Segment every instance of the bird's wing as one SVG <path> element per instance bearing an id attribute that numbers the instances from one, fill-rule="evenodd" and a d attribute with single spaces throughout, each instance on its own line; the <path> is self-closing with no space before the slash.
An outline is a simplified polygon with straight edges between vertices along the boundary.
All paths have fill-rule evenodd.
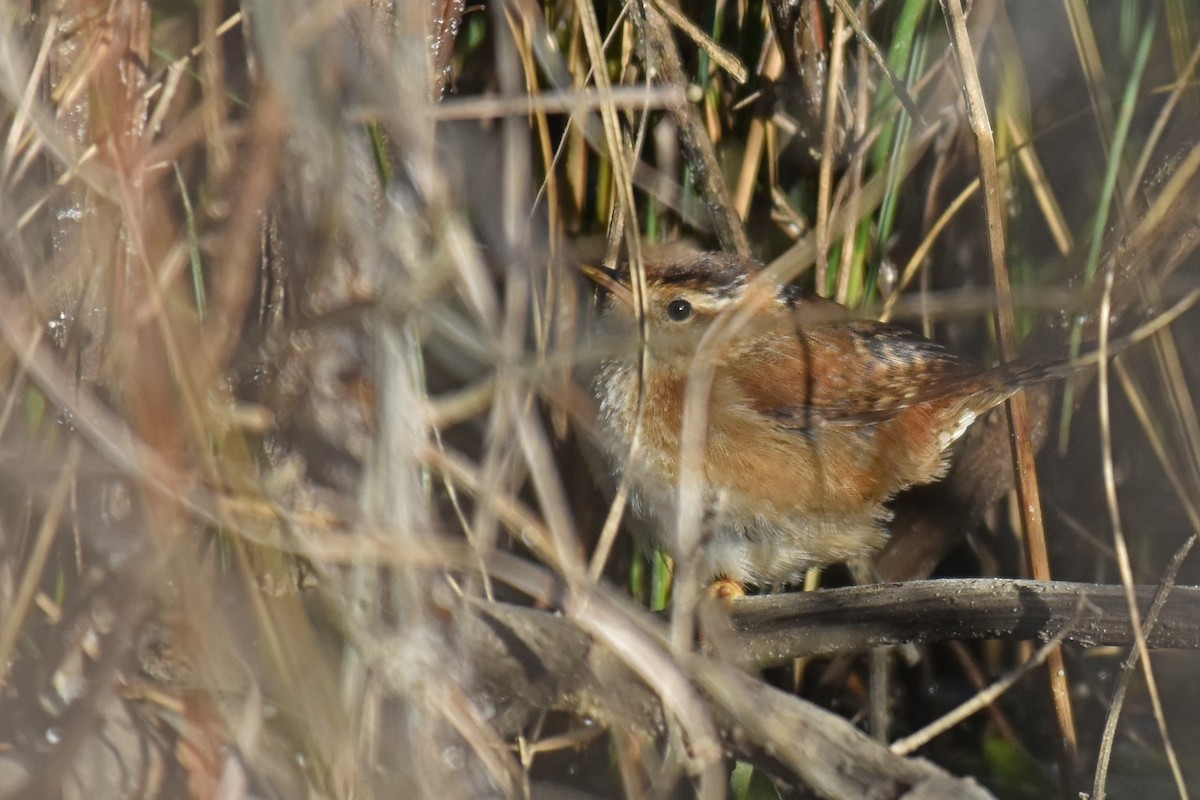
<path id="1" fill-rule="evenodd" d="M 760 339 L 730 365 L 730 372 L 739 392 L 754 410 L 777 421 L 781 426 L 805 431 L 819 425 L 864 425 L 889 419 L 912 405 L 941 397 L 966 383 L 974 373 L 966 363 L 936 343 L 901 327 L 863 321 L 837 323 Z"/>

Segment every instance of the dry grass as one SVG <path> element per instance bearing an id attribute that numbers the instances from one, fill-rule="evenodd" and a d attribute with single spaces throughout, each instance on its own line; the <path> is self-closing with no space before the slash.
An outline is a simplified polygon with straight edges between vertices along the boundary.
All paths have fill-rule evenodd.
<path id="1" fill-rule="evenodd" d="M 1103 343 L 1170 308 L 1195 288 L 1200 215 L 1197 67 L 1200 15 L 1184 1 L 1043 4 L 914 0 L 777 4 L 406 3 L 16 0 L 0 13 L 0 797 L 893 797 L 918 788 L 932 797 L 1185 795 L 1200 782 L 1195 652 L 1153 646 L 1199 646 L 1168 589 L 1200 578 L 1188 552 L 1200 525 L 1200 421 L 1195 400 L 1197 315 L 1184 309 L 1093 379 L 1031 391 L 1011 416 L 1022 468 L 1015 474 L 1003 414 L 974 427 L 945 482 L 899 499 L 892 540 L 873 567 L 885 579 L 1026 574 L 1040 580 L 1053 616 L 1028 591 L 992 641 L 954 641 L 896 586 L 893 624 L 923 644 L 894 647 L 887 619 L 854 633 L 868 595 L 849 588 L 829 614 L 847 639 L 836 651 L 786 644 L 829 622 L 810 608 L 784 620 L 788 633 L 764 640 L 761 605 L 728 615 L 679 590 L 668 607 L 670 571 L 627 543 L 622 494 L 611 504 L 584 465 L 596 435 L 585 375 L 610 345 L 587 338 L 591 302 L 573 264 L 682 237 L 759 256 L 775 271 L 873 315 L 902 319 L 981 362 Z M 1097 584 L 1124 584 L 1137 634 L 1073 636 L 1068 627 L 1117 625 L 1078 597 Z M 1122 641 L 1124 650 L 1014 640 Z M 681 529 L 700 535 L 699 504 L 683 508 Z M 966 711 L 909 739 L 963 702 Z"/>

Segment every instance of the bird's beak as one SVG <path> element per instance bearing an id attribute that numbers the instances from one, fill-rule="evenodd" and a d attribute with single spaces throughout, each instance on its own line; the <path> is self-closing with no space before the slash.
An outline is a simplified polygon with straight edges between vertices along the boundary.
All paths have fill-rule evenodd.
<path id="1" fill-rule="evenodd" d="M 622 280 L 623 276 L 618 270 L 596 265 L 586 264 L 581 266 L 582 272 L 590 279 L 608 292 L 617 300 L 631 309 L 634 305 L 633 295 L 629 286 Z"/>

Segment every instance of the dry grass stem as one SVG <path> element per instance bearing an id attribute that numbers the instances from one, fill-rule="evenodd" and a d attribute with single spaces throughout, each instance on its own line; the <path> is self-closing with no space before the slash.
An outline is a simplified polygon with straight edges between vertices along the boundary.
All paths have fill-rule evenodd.
<path id="1" fill-rule="evenodd" d="M 1200 577 L 1189 554 L 1200 531 L 1200 424 L 1194 384 L 1200 228 L 1196 15 L 1184 2 L 1026 4 L 949 0 L 588 3 L 330 0 L 315 3 L 12 0 L 0 10 L 0 761 L 0 797 L 416 797 L 832 797 L 1013 798 L 1067 792 L 1195 791 L 1191 680 L 1200 648 Z M 907 454 L 900 418 L 950 395 L 908 394 L 867 420 L 790 424 L 817 402 L 811 391 L 777 420 L 729 382 L 732 364 L 753 373 L 764 311 L 814 305 L 797 326 L 845 325 L 845 309 L 820 310 L 814 290 L 894 325 L 920 329 L 967 365 L 1074 376 L 1070 450 L 1033 457 L 1056 423 L 1058 378 L 1027 386 L 1012 402 L 1012 422 L 985 416 L 953 444 L 945 477 L 888 500 L 888 542 L 869 564 L 819 564 L 808 586 L 760 586 L 740 601 L 710 602 L 705 562 L 716 534 L 760 535 L 721 527 L 737 497 L 710 475 L 710 455 L 758 453 L 738 436 L 714 436 L 725 403 L 769 421 L 779 441 L 822 457 L 815 481 L 871 469 L 829 456 L 822 434 L 857 435 Z M 672 352 L 654 259 L 683 243 L 750 256 L 769 266 L 737 286 L 746 301 L 710 318 L 666 383 L 648 380 Z M 878 360 L 913 358 L 851 338 L 858 348 L 817 367 L 851 399 Z M 628 269 L 618 283 L 635 317 L 621 333 L 579 265 Z M 594 381 L 617 358 L 639 375 L 626 407 Z M 659 487 L 626 463 L 679 436 L 661 465 L 675 485 Z M 1056 776 L 1051 744 L 1064 737 L 1079 758 Z M 1021 575 L 1019 528 L 1028 530 L 1034 580 Z M 1049 664 L 1056 715 L 1040 682 L 1018 678 Z M 1020 482 L 1022 524 L 998 504 Z M 659 491 L 677 501 L 656 531 Z M 618 438 L 610 415 L 634 411 Z"/>

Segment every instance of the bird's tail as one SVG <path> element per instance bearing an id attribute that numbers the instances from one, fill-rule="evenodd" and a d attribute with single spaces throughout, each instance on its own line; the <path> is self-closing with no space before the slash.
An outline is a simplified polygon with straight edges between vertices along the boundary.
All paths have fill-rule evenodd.
<path id="1" fill-rule="evenodd" d="M 1052 380 L 1067 378 L 1081 371 L 1118 356 L 1132 345 L 1139 343 L 1170 324 L 1200 300 L 1200 290 L 1193 290 L 1165 312 L 1157 315 L 1125 334 L 1110 339 L 1103 343 L 1096 341 L 1085 343 L 1078 354 L 1032 359 L 1020 358 L 985 371 L 983 376 L 985 383 L 1001 394 L 997 401 L 1001 401 L 1027 386 Z"/>

